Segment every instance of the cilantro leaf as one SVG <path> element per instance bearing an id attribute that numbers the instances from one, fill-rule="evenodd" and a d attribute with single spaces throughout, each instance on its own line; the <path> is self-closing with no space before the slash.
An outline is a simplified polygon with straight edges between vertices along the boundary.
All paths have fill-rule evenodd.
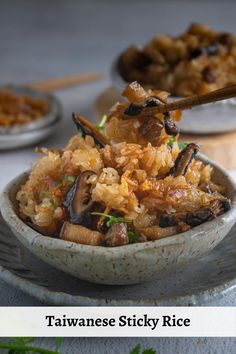
<path id="1" fill-rule="evenodd" d="M 113 225 L 117 223 L 122 223 L 120 222 L 127 223 L 132 222 L 122 217 L 118 217 L 112 216 L 111 217 L 106 223 L 107 227 L 111 227 Z"/>
<path id="2" fill-rule="evenodd" d="M 137 346 L 135 346 L 129 354 L 149 354 L 156 354 L 156 351 L 154 349 L 150 348 L 144 349 L 142 352 L 142 353 L 141 352 L 141 347 L 139 343 Z"/>
<path id="3" fill-rule="evenodd" d="M 11 337 L 10 339 L 14 342 L 18 344 L 22 344 L 24 345 L 29 343 L 33 343 L 31 342 L 35 341 L 36 338 L 34 337 Z"/>
<path id="4" fill-rule="evenodd" d="M 139 236 L 138 234 L 132 231 L 128 231 L 129 244 L 130 243 L 136 243 Z"/>
<path id="5" fill-rule="evenodd" d="M 63 337 L 57 337 L 55 340 L 55 346 L 56 352 L 58 352 L 60 348 L 63 341 Z"/>
<path id="6" fill-rule="evenodd" d="M 10 337 L 8 342 L 5 341 L 3 342 L 0 341 L 0 351 L 2 354 L 2 349 L 4 349 L 4 353 L 5 353 L 6 349 L 9 354 L 22 354 L 26 353 L 30 354 L 34 353 L 51 354 L 59 354 L 59 351 L 52 351 L 52 350 L 36 346 L 32 344 L 36 339 L 37 338 L 27 337 Z"/>
<path id="7" fill-rule="evenodd" d="M 179 142 L 178 145 L 181 150 L 185 149 L 189 143 L 187 142 Z"/>
<path id="8" fill-rule="evenodd" d="M 180 150 L 182 150 L 190 143 L 188 142 L 178 142 L 178 147 L 179 145 Z M 174 141 L 175 143 L 175 139 L 174 137 L 170 137 L 168 144 L 170 147 L 173 147 Z"/>
<path id="9" fill-rule="evenodd" d="M 175 138 L 174 137 L 170 137 L 169 140 L 168 145 L 172 147 L 175 141 Z"/>
<path id="10" fill-rule="evenodd" d="M 141 347 L 140 344 L 138 344 L 131 350 L 130 354 L 140 354 Z"/>
<path id="11" fill-rule="evenodd" d="M 147 348 L 149 349 L 145 349 L 142 353 L 143 354 L 156 354 L 156 350 L 155 350 L 151 348 Z"/>
<path id="12" fill-rule="evenodd" d="M 92 212 L 91 215 L 96 216 L 102 216 L 108 219 L 106 222 L 106 226 L 109 227 L 110 227 L 115 224 L 118 223 L 122 223 L 120 222 L 126 223 L 130 223 L 131 221 L 119 216 L 115 216 L 103 213 L 97 212 Z"/>

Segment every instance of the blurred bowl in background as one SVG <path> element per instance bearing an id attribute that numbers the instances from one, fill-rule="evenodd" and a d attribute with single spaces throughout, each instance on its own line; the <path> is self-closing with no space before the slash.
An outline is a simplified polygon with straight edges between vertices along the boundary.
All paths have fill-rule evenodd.
<path id="1" fill-rule="evenodd" d="M 48 110 L 46 114 L 28 123 L 20 124 L 16 124 L 11 127 L 0 127 L 0 150 L 14 149 L 17 148 L 30 145 L 35 144 L 49 136 L 54 131 L 56 127 L 60 122 L 62 115 L 62 108 L 61 104 L 57 98 L 50 93 L 46 93 L 26 86 L 14 85 L 5 85 L 0 87 L 0 89 L 5 89 L 18 96 L 26 96 L 32 98 L 42 99 L 48 102 Z"/>
<path id="2" fill-rule="evenodd" d="M 187 110 L 183 111 L 183 118 L 178 124 L 182 133 L 190 134 L 194 134 L 205 135 L 222 133 L 231 132 L 232 130 L 236 130 L 236 98 L 221 101 L 192 108 L 191 110 Z M 120 58 L 123 54 L 122 52 L 113 62 L 111 67 L 110 74 L 111 79 L 114 86 L 118 92 L 122 92 L 124 88 L 130 82 L 126 82 L 121 75 L 119 69 L 119 64 Z M 175 100 L 183 98 L 171 96 L 170 99 Z M 157 87 L 156 89 L 162 89 Z"/>

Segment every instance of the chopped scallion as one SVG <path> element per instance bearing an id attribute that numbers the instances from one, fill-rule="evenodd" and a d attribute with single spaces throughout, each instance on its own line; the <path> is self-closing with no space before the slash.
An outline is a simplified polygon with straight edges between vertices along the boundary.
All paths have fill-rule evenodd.
<path id="1" fill-rule="evenodd" d="M 108 219 L 106 223 L 107 228 L 108 227 L 112 227 L 111 226 L 117 223 L 123 222 L 124 223 L 130 223 L 131 221 L 124 218 L 123 217 L 115 216 L 103 213 L 97 212 L 92 212 L 91 215 L 96 216 L 100 216 L 104 217 Z"/>

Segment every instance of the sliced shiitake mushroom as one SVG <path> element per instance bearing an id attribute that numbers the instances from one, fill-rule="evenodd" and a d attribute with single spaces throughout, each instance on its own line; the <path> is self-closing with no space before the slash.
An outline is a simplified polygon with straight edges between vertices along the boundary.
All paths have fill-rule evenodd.
<path id="1" fill-rule="evenodd" d="M 89 224 L 91 217 L 90 213 L 93 207 L 94 203 L 91 198 L 91 184 L 88 183 L 88 179 L 93 175 L 97 175 L 92 171 L 85 171 L 80 173 L 75 182 L 67 194 L 64 204 L 64 206 L 67 210 L 69 215 L 69 219 L 72 224 Z"/>
<path id="2" fill-rule="evenodd" d="M 73 113 L 72 117 L 74 122 L 77 127 L 78 130 L 82 133 L 82 137 L 84 137 L 87 135 L 92 136 L 94 139 L 95 143 L 101 147 L 103 147 L 109 143 L 108 139 L 102 134 L 99 131 L 96 127 L 80 115 Z"/>
<path id="3" fill-rule="evenodd" d="M 176 177 L 181 175 L 185 175 L 190 164 L 192 160 L 198 152 L 199 151 L 199 147 L 198 145 L 194 143 L 190 143 L 180 152 L 176 160 L 174 165 L 170 170 L 168 174 L 168 175 Z"/>
<path id="4" fill-rule="evenodd" d="M 152 115 L 148 108 L 152 108 L 167 103 L 165 98 L 157 91 L 145 91 L 143 87 L 135 81 L 127 85 L 122 94 L 124 96 L 129 100 L 130 104 L 123 108 L 122 119 L 128 119 L 139 116 L 146 117 Z"/>
<path id="5" fill-rule="evenodd" d="M 168 135 L 175 136 L 179 133 L 179 129 L 178 128 L 175 124 L 173 120 L 171 118 L 169 112 L 165 112 L 167 113 L 164 113 L 164 126 L 165 130 Z"/>
<path id="6" fill-rule="evenodd" d="M 145 108 L 155 107 L 161 104 L 161 100 L 155 97 L 148 97 L 144 102 L 140 104 L 132 103 L 124 110 L 124 114 L 123 117 L 124 119 L 128 119 L 132 117 L 138 116 Z M 147 113 L 148 115 L 148 112 Z"/>
<path id="7" fill-rule="evenodd" d="M 210 203 L 210 206 L 200 208 L 200 209 L 194 212 L 178 213 L 167 215 L 161 215 L 160 220 L 160 227 L 166 228 L 164 227 L 176 226 L 182 223 L 184 223 L 192 227 L 199 225 L 207 221 L 213 220 L 213 219 L 222 214 L 230 209 L 231 205 L 230 201 L 226 198 L 225 200 L 215 200 Z"/>
<path id="8" fill-rule="evenodd" d="M 140 104 L 136 104 L 132 103 L 124 110 L 124 117 L 122 118 L 126 119 L 137 116 L 138 115 L 141 113 L 144 107 L 144 106 Z"/>
<path id="9" fill-rule="evenodd" d="M 153 145 L 157 145 L 163 128 L 163 123 L 159 119 L 154 117 L 150 117 L 142 123 L 138 130 L 139 134 L 143 137 L 149 142 Z"/>

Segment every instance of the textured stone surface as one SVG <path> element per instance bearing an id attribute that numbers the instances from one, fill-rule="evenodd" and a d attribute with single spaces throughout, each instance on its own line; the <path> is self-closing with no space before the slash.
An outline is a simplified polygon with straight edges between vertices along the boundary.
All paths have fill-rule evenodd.
<path id="1" fill-rule="evenodd" d="M 106 72 L 111 61 L 128 43 L 137 42 L 143 43 L 154 34 L 161 31 L 170 33 L 181 32 L 191 20 L 209 23 L 213 27 L 229 31 L 235 31 L 235 18 L 236 4 L 232 1 L 137 1 L 134 6 L 134 1 L 98 1 L 82 3 L 82 1 L 20 0 L 0 0 L 0 34 L 1 52 L 0 83 L 12 82 L 23 83 L 35 80 L 43 80 L 51 77 L 82 72 L 93 69 Z M 125 354 L 139 341 L 143 346 L 154 347 L 159 354 L 208 353 L 235 353 L 235 339 L 174 339 L 170 338 L 162 339 L 118 339 L 102 339 L 66 339 L 63 345 L 63 353 L 68 354 L 86 353 Z M 87 116 L 92 115 L 93 110 L 90 104 L 95 97 L 108 83 L 108 79 L 101 82 L 61 92 L 56 95 L 63 101 L 67 119 L 70 111 L 78 111 Z M 16 151 L 0 153 L 0 190 L 12 178 L 29 167 L 36 157 L 31 148 Z M 0 305 L 40 305 L 39 302 L 5 284 L 1 280 L 0 285 Z M 44 144 L 48 146 L 63 144 L 74 131 L 72 123 L 65 118 L 62 127 L 58 128 L 53 138 Z M 235 305 L 235 296 L 227 296 L 212 305 Z M 45 338 L 44 342 L 53 342 Z"/>

